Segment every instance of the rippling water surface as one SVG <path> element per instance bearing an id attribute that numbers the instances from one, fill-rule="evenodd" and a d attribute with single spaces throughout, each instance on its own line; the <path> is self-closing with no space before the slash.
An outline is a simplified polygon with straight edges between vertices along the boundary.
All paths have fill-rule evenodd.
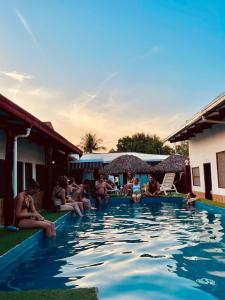
<path id="1" fill-rule="evenodd" d="M 122 205 L 115 207 L 111 207 L 104 211 L 91 211 L 82 219 L 78 221 L 72 218 L 59 229 L 57 240 L 53 242 L 45 242 L 39 247 L 23 256 L 19 265 L 15 267 L 11 273 L 0 282 L 0 290 L 20 290 L 44 288 L 69 288 L 94 286 L 99 288 L 100 299 L 120 299 L 125 300 L 152 299 L 156 300 L 189 299 L 225 299 L 225 243 L 224 232 L 225 224 L 222 216 L 202 211 L 190 211 L 184 208 L 182 203 L 154 203 L 142 205 Z"/>

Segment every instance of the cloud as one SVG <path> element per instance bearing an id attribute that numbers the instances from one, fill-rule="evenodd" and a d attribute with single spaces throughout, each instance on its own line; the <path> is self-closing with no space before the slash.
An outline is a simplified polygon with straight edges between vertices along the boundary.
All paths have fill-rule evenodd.
<path id="1" fill-rule="evenodd" d="M 157 88 L 153 86 L 144 87 L 144 85 L 135 85 L 123 90 L 108 84 L 118 73 L 111 73 L 94 88 L 93 91 L 84 90 L 73 95 L 66 91 L 45 86 L 37 86 L 34 80 L 24 79 L 26 84 L 17 89 L 18 82 L 10 79 L 12 78 L 6 75 L 4 80 L 0 80 L 0 92 L 13 101 L 43 121 L 52 121 L 55 129 L 69 140 L 77 146 L 80 142 L 80 138 L 87 132 L 94 132 L 99 137 L 103 139 L 103 144 L 109 149 L 115 147 L 118 139 L 126 135 L 131 135 L 137 132 L 143 132 L 151 134 L 156 134 L 164 138 L 182 123 L 187 117 L 187 113 L 174 108 L 171 114 L 168 111 L 168 107 L 171 106 L 171 101 L 180 97 L 180 93 L 176 94 L 173 88 L 168 89 L 164 86 Z M 161 99 L 168 99 L 168 103 L 165 103 L 165 107 L 160 105 Z M 148 98 L 148 102 L 144 101 Z"/>
<path id="2" fill-rule="evenodd" d="M 115 77 L 118 75 L 118 72 L 114 72 L 110 74 L 98 84 L 94 91 L 86 91 L 86 90 L 81 92 L 80 96 L 76 97 L 75 101 L 77 105 L 78 103 L 79 105 L 79 107 L 82 108 L 86 107 L 88 105 L 95 105 L 103 98 L 100 98 L 100 97 L 104 90 L 108 82 L 109 82 Z M 105 100 L 104 103 L 106 103 Z M 112 102 L 112 99 L 111 100 Z"/>
<path id="3" fill-rule="evenodd" d="M 34 77 L 28 74 L 20 73 L 16 71 L 6 72 L 8 71 L 1 71 L 0 73 L 8 77 L 21 83 L 25 81 L 25 80 L 29 80 L 33 78 Z"/>
<path id="4" fill-rule="evenodd" d="M 16 14 L 18 18 L 22 24 L 24 28 L 30 37 L 34 45 L 40 50 L 41 50 L 41 48 L 36 37 L 33 32 L 28 22 L 18 9 L 16 9 Z"/>

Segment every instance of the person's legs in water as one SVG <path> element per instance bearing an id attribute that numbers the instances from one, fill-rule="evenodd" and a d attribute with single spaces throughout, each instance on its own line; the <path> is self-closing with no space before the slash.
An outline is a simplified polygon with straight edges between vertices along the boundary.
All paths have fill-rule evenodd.
<path id="1" fill-rule="evenodd" d="M 91 209 L 91 203 L 90 199 L 86 198 L 82 198 L 82 201 L 85 209 Z"/>
<path id="2" fill-rule="evenodd" d="M 19 221 L 18 226 L 20 228 L 27 228 L 25 229 L 32 228 L 39 228 L 44 230 L 47 237 L 55 237 L 55 229 L 53 229 L 53 225 L 52 222 L 48 221 L 45 220 L 41 221 L 30 219 L 23 219 Z"/>
<path id="3" fill-rule="evenodd" d="M 95 199 L 97 199 L 96 208 L 100 208 L 98 207 L 103 204 L 105 200 L 105 195 L 103 194 L 99 194 L 101 193 L 97 194 L 97 198 Z"/>
<path id="4" fill-rule="evenodd" d="M 83 215 L 80 208 L 79 204 L 80 202 L 73 202 L 75 203 L 70 203 L 70 205 L 74 208 L 74 212 L 79 216 L 82 217 Z M 81 202 L 81 204 L 83 209 L 83 205 Z"/>
<path id="5" fill-rule="evenodd" d="M 142 193 L 140 193 L 136 195 L 137 199 L 136 200 L 137 203 L 139 203 L 142 195 L 140 194 Z"/>
<path id="6" fill-rule="evenodd" d="M 137 195 L 133 193 L 132 195 L 132 199 L 134 203 L 136 203 L 137 197 L 135 196 Z"/>

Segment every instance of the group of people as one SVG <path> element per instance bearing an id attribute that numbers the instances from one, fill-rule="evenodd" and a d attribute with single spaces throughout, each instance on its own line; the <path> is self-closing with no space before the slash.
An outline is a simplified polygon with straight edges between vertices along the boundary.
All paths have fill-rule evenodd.
<path id="1" fill-rule="evenodd" d="M 54 187 L 52 193 L 52 201 L 55 211 L 72 211 L 74 215 L 83 216 L 84 210 L 91 208 L 91 202 L 89 198 L 89 181 L 85 180 L 81 185 L 76 185 L 74 178 L 68 178 L 65 176 L 60 176 L 57 181 L 57 183 Z M 45 219 L 36 209 L 34 203 L 33 196 L 39 191 L 40 187 L 38 183 L 33 178 L 29 185 L 25 191 L 18 194 L 16 198 L 15 225 L 19 228 L 37 228 L 44 229 L 46 236 L 51 237 L 56 237 L 56 232 L 54 223 Z"/>
<path id="2" fill-rule="evenodd" d="M 91 209 L 89 180 L 84 180 L 82 184 L 77 184 L 74 178 L 68 178 L 65 176 L 60 176 L 57 181 L 57 182 L 52 191 L 52 201 L 55 211 L 71 211 L 73 215 L 82 217 L 85 210 Z M 47 237 L 56 237 L 56 232 L 54 223 L 45 219 L 35 208 L 33 197 L 40 189 L 39 183 L 32 179 L 26 191 L 19 193 L 16 198 L 15 224 L 19 228 L 43 228 Z M 96 206 L 98 207 L 102 202 L 108 203 L 109 197 L 107 194 L 107 190 L 113 188 L 109 183 L 105 181 L 103 175 L 100 175 L 99 180 L 95 182 Z"/>
<path id="3" fill-rule="evenodd" d="M 135 177 L 133 173 L 129 170 L 127 173 L 127 182 L 124 186 L 122 191 L 123 195 L 127 195 L 127 194 L 131 193 L 133 202 L 135 203 L 140 202 L 140 200 L 142 196 L 149 197 L 155 197 L 160 195 L 160 185 L 158 181 L 151 175 L 149 175 L 148 179 L 148 183 L 143 186 L 144 187 L 141 186 L 139 178 Z"/>
<path id="4" fill-rule="evenodd" d="M 89 180 L 84 180 L 82 184 L 77 184 L 74 178 L 68 178 L 65 176 L 60 176 L 57 181 L 57 182 L 52 191 L 52 203 L 56 211 L 69 211 L 73 212 L 73 215 L 82 217 L 85 210 L 91 209 L 90 193 Z M 39 184 L 33 179 L 25 191 L 18 194 L 16 198 L 16 209 L 15 214 L 16 222 L 16 226 L 20 228 L 41 228 L 45 230 L 46 236 L 55 238 L 56 234 L 55 226 L 53 222 L 47 220 L 36 210 L 33 198 L 34 194 L 38 192 L 40 188 Z M 136 203 L 140 202 L 141 196 L 150 197 L 160 196 L 160 183 L 152 176 L 148 176 L 148 183 L 143 186 L 140 183 L 139 178 L 135 177 L 132 172 L 128 171 L 127 176 L 127 182 L 122 189 L 122 195 L 131 195 L 132 201 Z M 103 175 L 100 175 L 98 180 L 95 182 L 94 193 L 97 209 L 102 203 L 107 204 L 109 201 L 108 191 L 114 189 L 113 183 L 105 179 Z M 197 199 L 196 195 L 189 193 L 187 196 L 187 205 L 192 205 Z"/>

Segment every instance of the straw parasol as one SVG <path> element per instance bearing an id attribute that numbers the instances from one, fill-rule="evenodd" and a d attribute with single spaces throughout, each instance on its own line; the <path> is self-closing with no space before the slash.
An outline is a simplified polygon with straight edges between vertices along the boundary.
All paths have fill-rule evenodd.
<path id="1" fill-rule="evenodd" d="M 129 170 L 134 173 L 145 174 L 151 173 L 152 167 L 149 165 L 144 161 L 137 157 L 133 155 L 122 155 L 112 161 L 111 163 L 104 167 L 103 173 L 106 174 L 117 175 L 125 173 Z"/>
<path id="2" fill-rule="evenodd" d="M 185 168 L 185 161 L 188 160 L 188 157 L 182 155 L 176 154 L 170 156 L 152 168 L 152 172 L 155 173 L 162 173 L 173 172 L 177 173 L 179 172 L 183 172 Z"/>

